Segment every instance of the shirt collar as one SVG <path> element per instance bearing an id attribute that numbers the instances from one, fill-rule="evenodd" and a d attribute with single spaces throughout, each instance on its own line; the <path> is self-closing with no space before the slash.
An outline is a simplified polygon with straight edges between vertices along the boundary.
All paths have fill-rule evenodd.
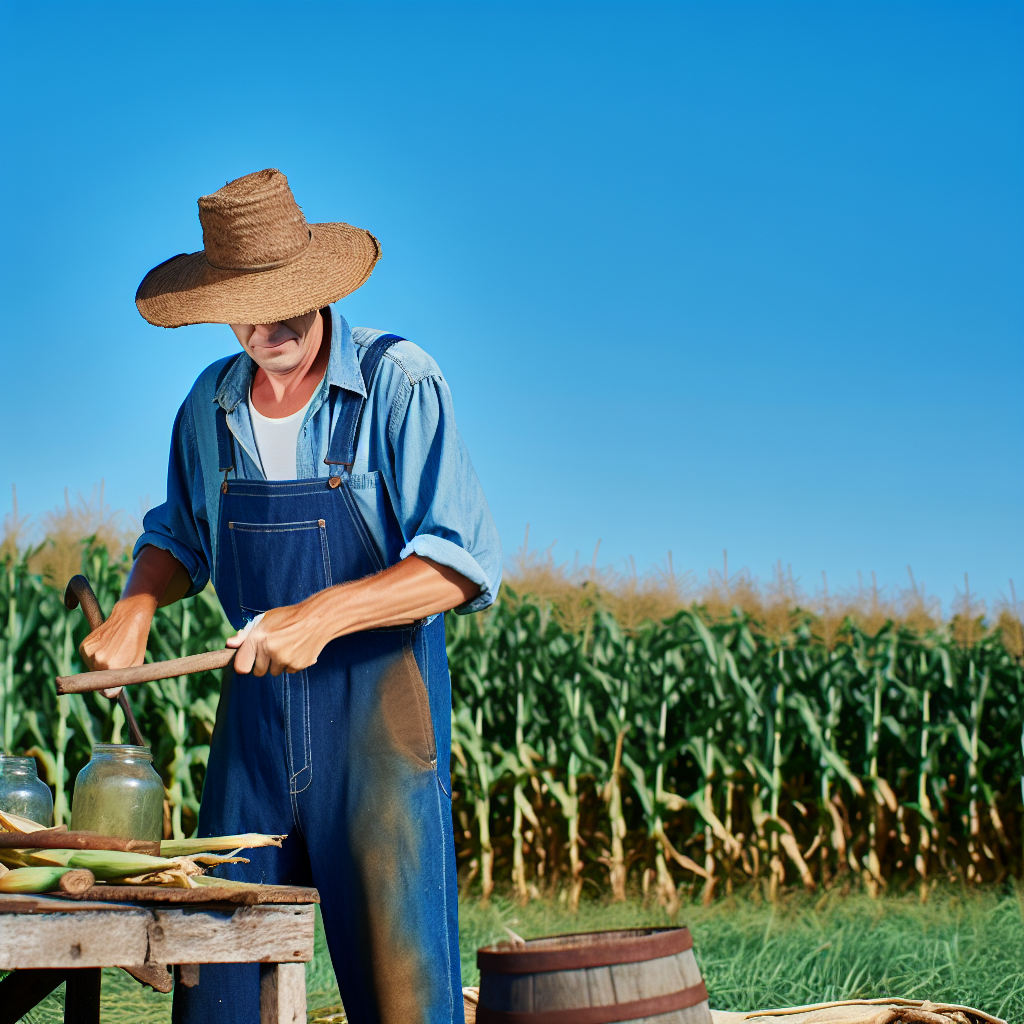
<path id="1" fill-rule="evenodd" d="M 333 304 L 329 307 L 331 316 L 331 348 L 326 376 L 327 385 L 340 387 L 366 397 L 366 392 L 356 347 L 352 339 L 350 326 Z M 243 351 L 241 358 L 236 358 L 230 366 L 213 399 L 230 414 L 240 402 L 247 401 L 252 379 L 256 371 L 256 363 Z"/>

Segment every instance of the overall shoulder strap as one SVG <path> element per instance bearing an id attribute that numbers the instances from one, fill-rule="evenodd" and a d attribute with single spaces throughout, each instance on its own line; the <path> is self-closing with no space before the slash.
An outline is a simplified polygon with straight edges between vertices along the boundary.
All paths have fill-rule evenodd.
<path id="1" fill-rule="evenodd" d="M 325 463 L 329 465 L 340 465 L 349 470 L 354 462 L 358 427 L 366 399 L 351 392 L 344 391 L 338 420 L 333 431 Z M 360 364 L 365 390 L 368 398 L 376 371 L 386 351 L 393 345 L 405 339 L 393 334 L 385 334 L 377 338 L 369 347 Z"/>
<path id="2" fill-rule="evenodd" d="M 217 402 L 215 411 L 219 464 L 220 472 L 226 473 L 235 467 L 234 450 L 233 441 L 227 423 L 225 409 Z M 241 356 L 241 353 L 234 358 L 227 361 L 218 374 L 215 387 L 215 395 L 222 383 L 227 374 Z"/>

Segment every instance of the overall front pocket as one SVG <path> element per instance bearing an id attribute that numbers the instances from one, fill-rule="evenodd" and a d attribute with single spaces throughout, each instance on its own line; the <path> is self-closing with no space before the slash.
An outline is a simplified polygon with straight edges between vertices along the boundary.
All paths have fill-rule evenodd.
<path id="1" fill-rule="evenodd" d="M 273 608 L 295 604 L 332 585 L 329 551 L 325 520 L 318 520 L 276 524 L 258 524 L 233 521 L 228 524 L 237 582 L 239 605 L 244 614 L 250 617 Z"/>

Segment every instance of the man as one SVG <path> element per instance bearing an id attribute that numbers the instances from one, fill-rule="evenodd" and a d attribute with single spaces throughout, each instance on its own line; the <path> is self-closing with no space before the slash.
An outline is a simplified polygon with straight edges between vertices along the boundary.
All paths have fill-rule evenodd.
<path id="1" fill-rule="evenodd" d="M 317 886 L 330 950 L 349 1021 L 425 1024 L 463 1020 L 449 773 L 451 704 L 442 612 L 474 612 L 492 603 L 501 580 L 501 546 L 477 477 L 457 431 L 448 386 L 431 358 L 406 339 L 348 325 L 332 304 L 365 283 L 381 252 L 373 235 L 343 223 L 307 225 L 282 173 L 265 169 L 198 200 L 205 250 L 161 263 L 142 280 L 135 302 L 148 322 L 168 328 L 203 322 L 229 323 L 244 352 L 210 365 L 198 378 L 173 424 L 166 503 L 148 512 L 125 590 L 107 622 L 81 645 L 90 669 L 142 664 L 154 609 L 200 591 L 211 579 L 236 634 L 234 669 L 222 689 L 200 813 L 199 834 L 288 833 L 282 848 L 252 851 L 252 864 L 232 869 L 231 878 Z M 175 989 L 174 1021 L 254 1024 L 259 1018 L 259 965 L 203 965 L 197 987 Z"/>

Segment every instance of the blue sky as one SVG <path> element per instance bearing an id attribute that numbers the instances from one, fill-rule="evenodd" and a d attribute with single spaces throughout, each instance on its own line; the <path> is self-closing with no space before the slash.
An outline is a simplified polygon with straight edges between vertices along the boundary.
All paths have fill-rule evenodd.
<path id="1" fill-rule="evenodd" d="M 1 3 L 0 15 L 0 311 L 4 377 L 0 410 L 0 514 L 9 511 L 12 482 L 23 510 L 38 514 L 103 479 L 110 502 L 136 513 L 140 499 L 162 500 L 171 419 L 197 373 L 235 345 L 227 327 L 151 328 L 134 311 L 134 290 L 148 268 L 174 254 L 202 248 L 196 197 L 266 165 L 284 169 L 309 220 L 346 220 L 375 232 L 385 255 L 367 285 L 341 305 L 349 320 L 411 337 L 436 357 L 451 384 L 461 427 L 510 554 L 529 525 L 532 544 L 588 560 L 599 538 L 601 563 L 645 567 L 665 559 L 702 576 L 722 558 L 766 578 L 779 558 L 812 590 L 827 569 L 830 587 L 851 586 L 872 571 L 890 590 L 906 585 L 906 566 L 947 604 L 964 575 L 991 602 L 1012 578 L 1024 592 L 1024 109 L 1024 5 L 1000 3 L 257 4 Z"/>

